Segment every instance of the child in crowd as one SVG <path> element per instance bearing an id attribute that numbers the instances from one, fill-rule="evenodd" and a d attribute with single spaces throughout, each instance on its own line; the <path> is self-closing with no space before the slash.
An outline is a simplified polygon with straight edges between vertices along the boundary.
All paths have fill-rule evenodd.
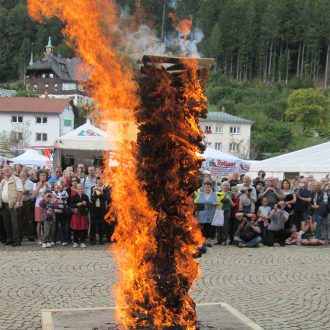
<path id="1" fill-rule="evenodd" d="M 58 205 L 58 204 L 56 200 L 52 195 L 51 191 L 47 190 L 44 195 L 44 197 L 40 202 L 40 207 L 42 208 L 41 213 L 41 221 L 43 222 L 44 226 L 44 233 L 42 247 L 45 248 L 49 248 L 54 245 L 55 225 L 56 221 L 55 214 L 55 209 Z"/>
<path id="2" fill-rule="evenodd" d="M 258 224 L 261 230 L 261 234 L 263 238 L 264 237 L 265 231 L 268 228 L 269 224 L 269 215 L 271 211 L 271 207 L 268 205 L 268 201 L 267 198 L 263 198 L 260 206 L 257 213 L 258 219 Z"/>
<path id="3" fill-rule="evenodd" d="M 297 226 L 293 224 L 290 229 L 291 235 L 285 242 L 285 244 L 290 245 L 295 245 L 293 244 L 300 245 L 301 245 L 302 236 L 304 232 L 302 231 L 298 232 Z"/>

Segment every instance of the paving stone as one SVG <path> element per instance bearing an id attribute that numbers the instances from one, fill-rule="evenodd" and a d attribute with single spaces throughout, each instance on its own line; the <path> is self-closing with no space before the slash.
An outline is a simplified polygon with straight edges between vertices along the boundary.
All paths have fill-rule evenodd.
<path id="1" fill-rule="evenodd" d="M 313 328 L 329 330 L 330 318 L 330 274 L 329 270 L 330 260 L 330 247 L 301 247 L 245 249 L 229 246 L 216 246 L 211 249 L 198 261 L 202 272 L 191 293 L 197 303 L 225 301 L 265 329 L 306 329 Z M 116 270 L 112 257 L 104 246 L 89 246 L 85 249 L 74 249 L 70 247 L 56 246 L 50 249 L 43 249 L 32 243 L 26 243 L 19 247 L 0 246 L 0 328 L 13 330 L 20 329 L 41 329 L 41 309 L 54 308 L 105 307 L 114 305 L 112 286 L 115 280 Z"/>

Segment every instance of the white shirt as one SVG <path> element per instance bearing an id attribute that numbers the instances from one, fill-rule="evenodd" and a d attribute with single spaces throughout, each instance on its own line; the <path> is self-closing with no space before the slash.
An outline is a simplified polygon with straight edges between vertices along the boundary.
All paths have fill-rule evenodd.
<path id="1" fill-rule="evenodd" d="M 44 185 L 40 190 L 39 189 L 37 196 L 36 194 L 36 198 L 35 207 L 40 207 L 40 201 L 43 199 L 45 191 L 51 189 L 51 184 L 47 182 L 45 182 L 45 184 L 47 188 L 46 189 Z M 38 186 L 38 183 L 34 183 L 33 186 L 33 190 L 36 190 Z"/>
<path id="2" fill-rule="evenodd" d="M 4 203 L 8 203 L 9 202 L 8 197 L 8 182 L 9 181 L 5 180 L 2 192 L 2 200 Z"/>
<path id="3" fill-rule="evenodd" d="M 24 191 L 29 191 L 28 195 L 23 193 L 23 200 L 24 202 L 28 201 L 32 199 L 32 192 L 34 185 L 34 184 L 31 180 L 27 179 L 23 185 Z"/>

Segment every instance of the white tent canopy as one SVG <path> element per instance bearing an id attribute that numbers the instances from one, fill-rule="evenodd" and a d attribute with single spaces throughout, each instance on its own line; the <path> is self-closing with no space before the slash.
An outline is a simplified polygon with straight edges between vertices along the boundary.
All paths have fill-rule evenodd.
<path id="1" fill-rule="evenodd" d="M 303 175 L 313 175 L 317 178 L 321 178 L 330 172 L 330 142 L 326 142 L 315 146 L 306 148 L 258 162 L 251 163 L 250 172 L 254 174 L 260 170 L 264 170 L 269 175 L 274 175 L 283 177 L 284 173 L 299 173 Z"/>
<path id="2" fill-rule="evenodd" d="M 249 163 L 248 163 L 241 159 L 231 155 L 212 148 L 208 147 L 201 156 L 206 160 L 202 165 L 202 169 L 210 171 L 212 175 L 227 176 L 234 172 L 242 173 L 246 173 L 249 169 Z"/>
<path id="3" fill-rule="evenodd" d="M 104 131 L 92 125 L 89 120 L 83 125 L 58 138 L 55 142 L 56 146 L 61 149 L 82 150 L 87 151 L 85 150 L 100 151 L 109 150 L 110 146 L 110 142 L 107 138 L 107 133 Z"/>
<path id="4" fill-rule="evenodd" d="M 34 166 L 38 166 L 42 167 L 43 166 L 50 165 L 52 162 L 46 157 L 40 154 L 36 151 L 32 149 L 28 149 L 22 154 L 14 158 L 9 159 L 9 161 L 13 162 L 15 164 L 20 164 L 26 166 L 30 165 Z"/>

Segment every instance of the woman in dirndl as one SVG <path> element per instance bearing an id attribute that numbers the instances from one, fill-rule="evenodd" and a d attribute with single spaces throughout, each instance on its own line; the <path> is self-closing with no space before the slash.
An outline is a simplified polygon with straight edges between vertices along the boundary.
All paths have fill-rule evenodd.
<path id="1" fill-rule="evenodd" d="M 72 197 L 70 206 L 73 210 L 71 221 L 71 228 L 73 232 L 73 243 L 74 241 L 73 247 L 76 248 L 78 247 L 80 241 L 80 247 L 85 249 L 86 245 L 85 242 L 87 234 L 88 228 L 88 215 L 90 204 L 88 196 L 84 192 L 84 188 L 82 184 L 77 184 L 77 194 Z"/>

